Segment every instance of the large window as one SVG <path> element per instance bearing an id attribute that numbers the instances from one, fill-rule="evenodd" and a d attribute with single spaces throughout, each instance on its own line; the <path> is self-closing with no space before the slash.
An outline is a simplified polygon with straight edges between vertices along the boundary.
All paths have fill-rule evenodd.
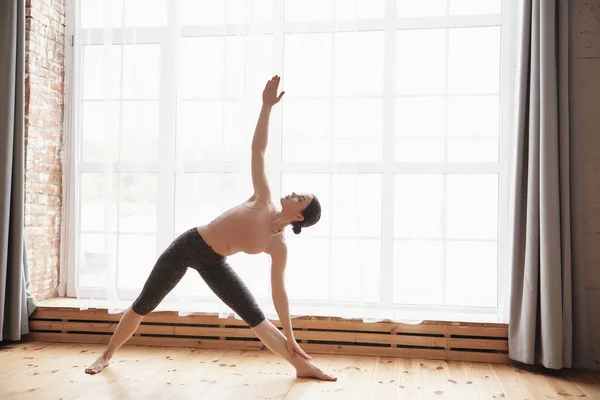
<path id="1" fill-rule="evenodd" d="M 69 269 L 71 296 L 129 302 L 134 299 L 158 256 L 176 235 L 205 222 L 251 195 L 249 152 L 264 83 L 272 74 L 281 74 L 285 97 L 272 116 L 267 168 L 274 198 L 294 190 L 315 192 L 324 207 L 321 223 L 297 236 L 287 233 L 290 250 L 287 283 L 293 313 L 383 318 L 496 320 L 506 287 L 506 230 L 509 126 L 510 17 L 500 0 L 350 0 L 252 0 L 202 1 L 184 0 L 82 0 L 73 7 L 74 57 L 72 72 L 75 201 L 66 205 L 74 217 L 73 256 Z M 269 311 L 269 257 L 236 255 L 229 259 L 265 308 Z M 168 299 L 190 311 L 216 311 L 218 307 L 197 275 L 191 272 Z"/>

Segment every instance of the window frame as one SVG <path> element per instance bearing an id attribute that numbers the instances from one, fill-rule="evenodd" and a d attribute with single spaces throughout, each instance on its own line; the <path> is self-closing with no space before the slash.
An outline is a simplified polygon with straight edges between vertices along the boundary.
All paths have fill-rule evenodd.
<path id="1" fill-rule="evenodd" d="M 272 184 L 274 194 L 280 192 L 282 175 L 286 173 L 352 173 L 381 174 L 382 180 L 381 269 L 380 274 L 380 303 L 366 307 L 417 311 L 462 312 L 483 316 L 483 320 L 504 321 L 508 302 L 509 272 L 509 205 L 511 184 L 513 109 L 512 104 L 514 81 L 514 52 L 513 6 L 509 0 L 502 0 L 502 14 L 492 15 L 454 16 L 418 18 L 396 18 L 397 0 L 385 0 L 385 18 L 344 21 L 298 22 L 284 22 L 284 2 L 274 1 L 273 23 L 254 26 L 253 33 L 268 32 L 273 34 L 273 57 L 275 70 L 283 71 L 284 39 L 286 34 L 301 33 L 384 31 L 383 112 L 382 161 L 378 163 L 334 163 L 312 164 L 282 162 L 282 115 L 277 112 L 273 114 L 269 151 L 274 155 L 268 159 L 278 178 Z M 394 104 L 397 97 L 395 77 L 397 31 L 409 29 L 442 29 L 487 26 L 499 26 L 501 31 L 499 162 L 439 163 L 402 163 L 395 160 Z M 473 173 L 498 174 L 497 277 L 497 308 L 412 305 L 393 304 L 394 190 L 394 175 L 403 173 L 420 174 L 433 173 L 438 174 Z M 83 35 L 79 27 L 79 0 L 67 0 L 65 76 L 65 103 L 63 195 L 64 206 L 61 245 L 61 290 L 71 297 L 94 291 L 97 298 L 107 298 L 106 290 L 78 287 L 77 268 L 81 213 L 79 192 L 80 173 L 104 171 L 102 162 L 80 162 L 80 145 L 81 120 L 78 109 L 82 103 L 81 82 L 81 54 L 84 45 L 102 44 L 102 29 L 87 29 Z M 113 162 L 114 172 L 147 172 L 156 174 L 158 187 L 157 210 L 172 210 L 166 214 L 158 212 L 156 236 L 157 249 L 164 248 L 172 240 L 175 222 L 176 195 L 166 189 L 182 183 L 183 173 L 244 172 L 248 167 L 239 163 L 189 162 L 177 163 L 169 155 L 174 154 L 176 143 L 168 135 L 176 128 L 176 93 L 177 83 L 174 76 L 161 74 L 159 108 L 160 117 L 158 142 L 159 152 L 158 161 L 138 163 Z M 167 1 L 168 21 L 165 27 L 114 29 L 115 38 L 125 44 L 135 39 L 135 43 L 161 43 L 161 66 L 166 67 L 171 62 L 178 38 L 223 35 L 223 27 L 191 26 L 176 27 L 178 2 Z M 227 35 L 243 34 L 248 30 L 244 25 L 227 26 Z M 446 261 L 444 256 L 443 290 L 445 294 L 446 272 Z M 137 290 L 123 293 L 128 297 L 137 295 Z M 332 106 L 336 97 L 333 92 L 330 96 Z M 324 302 L 300 302 L 308 305 Z M 448 239 L 443 237 L 444 247 Z"/>

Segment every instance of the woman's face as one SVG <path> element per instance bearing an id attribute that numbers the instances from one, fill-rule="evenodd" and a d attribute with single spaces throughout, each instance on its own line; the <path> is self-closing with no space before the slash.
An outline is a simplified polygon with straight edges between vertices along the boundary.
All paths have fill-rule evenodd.
<path id="1" fill-rule="evenodd" d="M 284 213 L 292 215 L 301 214 L 304 209 L 309 205 L 313 198 L 312 194 L 306 193 L 302 193 L 298 194 L 294 192 L 293 193 L 283 197 L 280 200 L 281 206 Z"/>

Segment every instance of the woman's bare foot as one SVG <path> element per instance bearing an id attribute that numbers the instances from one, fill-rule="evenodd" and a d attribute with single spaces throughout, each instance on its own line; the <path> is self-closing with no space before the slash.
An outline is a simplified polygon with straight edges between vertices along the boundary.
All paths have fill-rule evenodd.
<path id="1" fill-rule="evenodd" d="M 301 370 L 297 370 L 297 377 L 302 378 L 314 378 L 319 380 L 330 381 L 337 381 L 337 377 L 327 374 L 322 371 L 317 367 L 309 363 L 309 368 Z"/>
<path id="2" fill-rule="evenodd" d="M 87 368 L 86 367 L 85 373 L 90 374 L 96 374 L 102 371 L 109 363 L 109 358 L 104 355 L 101 355 L 94 363 Z"/>

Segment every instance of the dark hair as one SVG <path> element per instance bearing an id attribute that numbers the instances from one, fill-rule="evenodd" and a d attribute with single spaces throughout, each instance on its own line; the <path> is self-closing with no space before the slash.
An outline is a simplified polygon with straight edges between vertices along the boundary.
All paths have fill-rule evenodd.
<path id="1" fill-rule="evenodd" d="M 315 224 L 320 220 L 321 214 L 321 209 L 320 202 L 314 194 L 313 198 L 309 205 L 305 207 L 302 213 L 304 220 L 300 221 L 296 221 L 292 223 L 292 229 L 295 234 L 300 234 L 302 227 L 309 227 Z"/>

